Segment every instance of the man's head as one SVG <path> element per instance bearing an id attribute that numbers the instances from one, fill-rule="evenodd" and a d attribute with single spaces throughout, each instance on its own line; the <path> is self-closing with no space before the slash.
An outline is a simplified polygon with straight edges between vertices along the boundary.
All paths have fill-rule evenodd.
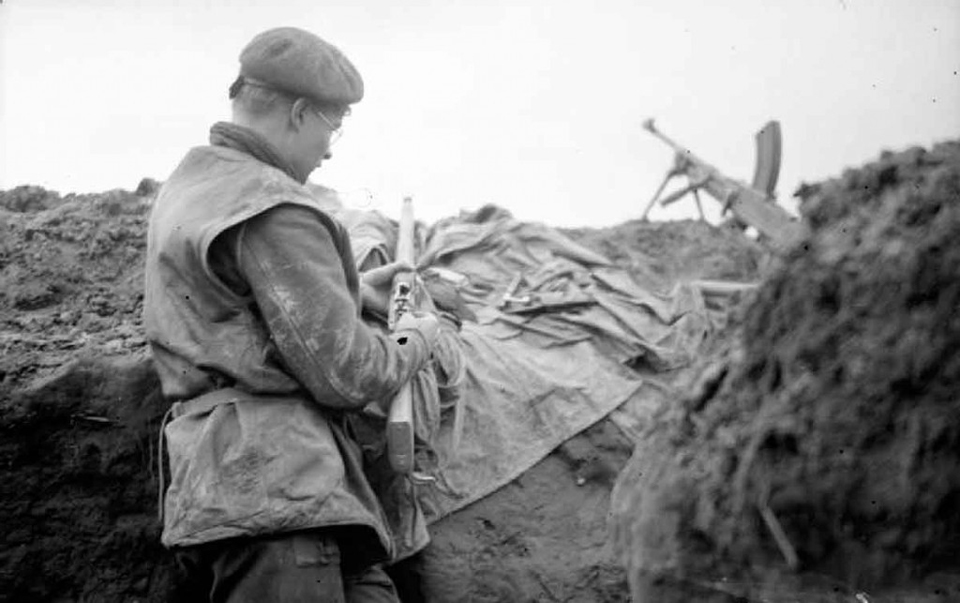
<path id="1" fill-rule="evenodd" d="M 295 28 L 286 27 L 268 30 L 256 36 L 242 51 L 240 57 L 240 75 L 229 90 L 233 103 L 233 122 L 255 129 L 271 142 L 304 179 L 324 160 L 331 156 L 330 147 L 351 105 L 363 97 L 363 83 L 358 71 L 338 49 L 312 33 Z"/>

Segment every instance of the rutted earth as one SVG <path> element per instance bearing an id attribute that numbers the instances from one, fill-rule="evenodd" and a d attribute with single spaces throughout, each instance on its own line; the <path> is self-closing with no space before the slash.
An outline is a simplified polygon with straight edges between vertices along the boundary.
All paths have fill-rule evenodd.
<path id="1" fill-rule="evenodd" d="M 431 601 L 627 601 L 694 600 L 810 600 L 811 584 L 841 602 L 857 594 L 901 588 L 932 602 L 960 595 L 954 574 L 960 539 L 960 401 L 960 144 L 893 154 L 831 182 L 805 187 L 802 211 L 812 235 L 782 262 L 772 262 L 759 245 L 736 231 L 695 222 L 627 223 L 612 228 L 565 231 L 663 290 L 679 278 L 761 279 L 764 286 L 743 303 L 716 344 L 717 354 L 684 372 L 683 397 L 666 402 L 628 465 L 634 445 L 607 419 L 572 439 L 510 485 L 432 526 L 435 541 L 420 564 Z M 145 228 L 154 183 L 146 181 L 136 191 L 64 196 L 32 186 L 0 192 L 0 401 L 0 601 L 187 601 L 159 539 L 157 517 L 157 432 L 164 409 L 146 354 L 139 317 Z M 765 515 L 780 526 L 789 545 L 777 544 Z M 614 515 L 610 522 L 611 491 L 617 481 Z M 796 573 L 788 569 L 789 548 L 794 549 Z"/>

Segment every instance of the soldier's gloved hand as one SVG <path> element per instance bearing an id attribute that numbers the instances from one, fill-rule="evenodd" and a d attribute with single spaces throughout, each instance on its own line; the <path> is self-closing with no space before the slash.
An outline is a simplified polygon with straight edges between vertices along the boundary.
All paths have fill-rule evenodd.
<path id="1" fill-rule="evenodd" d="M 409 312 L 402 315 L 397 322 L 394 334 L 394 339 L 403 344 L 402 338 L 409 334 L 409 331 L 416 330 L 423 336 L 431 350 L 436 346 L 440 331 L 440 324 L 438 319 L 434 314 L 427 312 Z"/>

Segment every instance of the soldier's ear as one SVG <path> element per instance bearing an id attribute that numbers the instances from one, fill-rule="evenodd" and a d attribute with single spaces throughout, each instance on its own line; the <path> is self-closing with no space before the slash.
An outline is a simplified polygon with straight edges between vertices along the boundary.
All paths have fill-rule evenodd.
<path id="1" fill-rule="evenodd" d="M 289 113 L 289 118 L 292 126 L 298 130 L 304 127 L 309 117 L 309 113 L 313 110 L 309 100 L 302 98 L 298 98 L 291 105 Z"/>

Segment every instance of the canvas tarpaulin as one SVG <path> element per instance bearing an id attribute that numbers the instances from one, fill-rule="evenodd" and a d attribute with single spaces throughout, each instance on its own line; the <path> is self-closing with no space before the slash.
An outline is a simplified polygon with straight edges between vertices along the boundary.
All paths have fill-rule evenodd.
<path id="1" fill-rule="evenodd" d="M 418 230 L 420 241 L 419 270 L 436 271 L 459 282 L 459 290 L 478 319 L 464 322 L 459 338 L 467 367 L 459 392 L 463 424 L 458 445 L 453 449 L 453 420 L 445 412 L 436 444 L 440 464 L 453 494 L 437 493 L 426 510 L 428 521 L 434 521 L 485 496 L 523 473 L 565 441 L 616 410 L 612 418 L 628 433 L 636 433 L 645 416 L 665 392 L 645 377 L 689 364 L 715 323 L 697 286 L 681 284 L 664 294 L 639 285 L 632 275 L 548 226 L 517 221 L 502 209 L 490 206 Z M 396 237 L 395 225 L 378 213 L 341 210 L 336 213 L 349 229 L 359 264 L 372 253 L 389 256 Z M 521 302 L 504 303 L 504 294 Z"/>

